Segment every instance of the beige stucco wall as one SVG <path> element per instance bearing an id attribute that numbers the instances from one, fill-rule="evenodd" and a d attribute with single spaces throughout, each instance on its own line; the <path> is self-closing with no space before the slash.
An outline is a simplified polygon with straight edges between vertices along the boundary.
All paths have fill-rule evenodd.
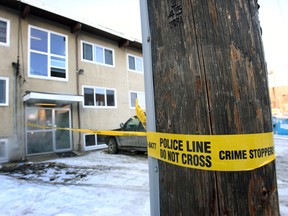
<path id="1" fill-rule="evenodd" d="M 20 160 L 25 158 L 25 146 L 26 142 L 25 123 L 25 104 L 23 101 L 23 96 L 28 91 L 67 94 L 83 94 L 83 86 L 89 86 L 115 89 L 116 93 L 116 108 L 84 108 L 82 103 L 79 104 L 80 110 L 80 126 L 78 122 L 78 111 L 76 103 L 71 104 L 72 127 L 76 128 L 101 129 L 111 129 L 119 127 L 119 124 L 126 121 L 130 117 L 135 115 L 135 109 L 130 109 L 130 91 L 144 92 L 144 74 L 132 72 L 128 71 L 128 63 L 127 54 L 142 57 L 141 51 L 118 46 L 116 42 L 80 31 L 77 36 L 71 33 L 69 27 L 33 16 L 29 15 L 24 19 L 20 19 L 21 23 L 21 29 L 19 26 L 18 12 L 0 6 L 0 17 L 10 20 L 10 47 L 0 46 L 0 58 L 6 60 L 1 60 L 0 69 L 0 76 L 9 78 L 9 106 L 0 106 L 1 121 L 0 128 L 0 138 L 8 138 L 12 150 L 10 155 L 13 160 Z M 29 54 L 28 43 L 28 31 L 30 25 L 38 28 L 66 35 L 68 40 L 68 80 L 64 81 L 43 79 L 30 77 L 28 73 L 29 69 L 28 58 Z M 89 62 L 81 60 L 82 50 L 81 42 L 84 41 L 102 46 L 114 50 L 114 66 L 112 67 Z M 13 128 L 14 104 L 14 82 L 15 78 L 13 71 L 12 62 L 17 62 L 17 55 L 19 55 L 20 65 L 20 73 L 17 79 L 17 115 L 15 115 L 18 129 Z M 85 135 L 73 132 L 73 149 L 78 151 L 78 147 L 83 150 L 84 141 L 83 138 Z M 79 75 L 79 88 L 77 92 L 77 69 L 83 69 L 85 74 Z M 18 45 L 18 28 L 21 32 Z M 78 47 L 78 55 L 75 54 Z M 79 134 L 81 139 L 79 144 Z M 15 134 L 17 135 L 15 140 Z"/>
<path id="2" fill-rule="evenodd" d="M 130 108 L 129 91 L 132 90 L 144 91 L 144 75 L 128 72 L 128 65 L 127 54 L 130 53 L 141 57 L 143 55 L 139 52 L 133 51 L 126 48 L 120 48 L 115 42 L 91 36 L 82 32 L 79 36 L 79 42 L 83 41 L 99 45 L 114 50 L 114 57 L 115 63 L 113 67 L 98 64 L 84 61 L 80 61 L 79 67 L 84 70 L 84 74 L 80 76 L 80 82 L 81 92 L 83 95 L 83 86 L 93 86 L 98 87 L 111 88 L 116 90 L 116 94 L 117 106 L 114 108 L 84 108 L 82 105 L 81 119 L 83 127 L 94 129 L 113 129 L 119 127 L 120 123 L 124 122 L 130 117 L 135 114 L 135 110 L 131 112 Z"/>
<path id="3" fill-rule="evenodd" d="M 0 130 L 0 139 L 8 140 L 8 155 L 15 160 L 20 160 L 24 158 L 23 151 L 24 153 L 23 132 L 23 116 L 21 104 L 19 100 L 15 103 L 14 97 L 19 98 L 21 93 L 22 85 L 24 79 L 22 75 L 17 78 L 17 91 L 14 84 L 16 78 L 12 64 L 12 62 L 17 63 L 17 56 L 22 54 L 18 50 L 18 13 L 12 10 L 0 6 L 0 17 L 9 20 L 10 24 L 10 29 L 9 46 L 0 46 L 0 57 L 1 61 L 0 68 L 0 76 L 3 77 L 9 78 L 9 88 L 8 93 L 9 101 L 8 106 L 0 106 L 0 115 L 1 119 Z M 20 70 L 23 66 L 23 62 L 20 56 Z"/>
<path id="4" fill-rule="evenodd" d="M 1 12 L 0 17 L 5 19 L 10 20 L 10 46 L 0 46 L 0 54 L 1 58 L 0 71 L 0 76 L 2 77 L 9 78 L 9 102 L 8 106 L 0 106 L 1 123 L 0 126 L 0 137 L 11 137 L 13 134 L 13 119 L 12 121 L 13 114 L 13 110 L 14 102 L 13 104 L 14 86 L 13 84 L 15 79 L 13 72 L 12 62 L 17 62 L 17 34 L 18 34 L 16 26 L 17 26 L 17 16 L 11 12 L 13 11 L 7 10 L 3 11 L 3 7 L 0 7 Z"/>

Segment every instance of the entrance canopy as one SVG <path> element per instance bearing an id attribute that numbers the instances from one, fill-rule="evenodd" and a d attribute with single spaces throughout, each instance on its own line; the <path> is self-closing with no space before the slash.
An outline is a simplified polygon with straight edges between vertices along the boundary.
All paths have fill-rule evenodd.
<path id="1" fill-rule="evenodd" d="M 23 101 L 30 105 L 34 105 L 51 106 L 56 106 L 68 104 L 78 102 L 83 102 L 83 96 L 79 95 L 60 94 L 50 93 L 30 92 L 23 96 Z"/>

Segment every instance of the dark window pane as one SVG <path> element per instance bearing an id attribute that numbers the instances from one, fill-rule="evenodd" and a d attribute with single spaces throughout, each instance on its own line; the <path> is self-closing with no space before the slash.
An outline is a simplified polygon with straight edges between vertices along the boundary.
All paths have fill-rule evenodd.
<path id="1" fill-rule="evenodd" d="M 45 52 L 48 52 L 48 37 L 48 33 L 40 30 L 31 28 L 31 49 L 34 50 Z"/>
<path id="2" fill-rule="evenodd" d="M 84 88 L 84 105 L 87 106 L 94 106 L 94 89 L 92 88 Z"/>
<path id="3" fill-rule="evenodd" d="M 94 133 L 93 135 L 85 135 L 85 145 L 86 147 L 90 146 L 94 146 L 97 144 L 95 143 L 96 141 Z"/>
<path id="4" fill-rule="evenodd" d="M 50 72 L 51 70 L 51 77 L 66 78 L 66 73 L 65 69 L 51 67 Z"/>
<path id="5" fill-rule="evenodd" d="M 115 106 L 115 105 L 114 90 L 106 90 L 107 98 L 107 106 Z"/>
<path id="6" fill-rule="evenodd" d="M 105 50 L 105 63 L 111 65 L 113 65 L 113 58 L 112 51 L 110 50 Z"/>
<path id="7" fill-rule="evenodd" d="M 0 80 L 0 103 L 6 103 L 6 81 L 4 80 Z"/>
<path id="8" fill-rule="evenodd" d="M 83 43 L 83 59 L 92 61 L 93 59 L 92 49 L 92 45 L 87 44 Z"/>
<path id="9" fill-rule="evenodd" d="M 47 56 L 45 55 L 40 54 L 31 52 L 30 55 L 30 73 L 31 75 L 44 76 L 48 76 L 48 68 L 47 64 L 48 64 Z"/>
<path id="10" fill-rule="evenodd" d="M 54 54 L 64 56 L 66 56 L 66 52 L 65 47 L 66 49 L 65 42 L 65 37 L 63 36 L 58 35 L 54 34 L 51 33 L 51 43 L 50 41 L 51 47 L 51 53 Z"/>
<path id="11" fill-rule="evenodd" d="M 96 95 L 95 93 L 96 101 L 96 105 L 99 106 L 106 106 L 105 99 L 105 90 L 103 89 L 96 89 Z"/>
<path id="12" fill-rule="evenodd" d="M 0 21 L 0 42 L 5 43 L 7 43 L 7 23 L 3 21 Z"/>
<path id="13" fill-rule="evenodd" d="M 51 72 L 51 76 L 53 77 L 66 78 L 66 65 L 65 60 L 64 58 L 52 57 L 51 58 L 50 62 L 51 66 L 50 71 Z"/>
<path id="14" fill-rule="evenodd" d="M 135 58 L 131 56 L 128 56 L 129 64 L 129 69 L 134 70 L 135 70 Z"/>
<path id="15" fill-rule="evenodd" d="M 97 145 L 101 145 L 105 144 L 105 137 L 107 136 L 103 135 L 97 135 Z"/>

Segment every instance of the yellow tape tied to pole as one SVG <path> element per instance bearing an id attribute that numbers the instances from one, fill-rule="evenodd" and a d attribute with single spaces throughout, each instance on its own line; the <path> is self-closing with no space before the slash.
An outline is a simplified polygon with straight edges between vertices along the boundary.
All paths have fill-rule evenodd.
<path id="1" fill-rule="evenodd" d="M 27 126 L 44 129 L 65 130 L 90 134 L 94 134 L 114 136 L 147 136 L 148 155 L 157 159 L 179 166 L 196 169 L 216 171 L 244 171 L 256 169 L 269 163 L 275 159 L 273 136 L 272 132 L 267 133 L 249 134 L 225 135 L 193 135 L 175 134 L 152 132 L 117 131 L 65 128 L 36 125 L 38 124 L 27 123 Z"/>
<path id="2" fill-rule="evenodd" d="M 231 135 L 194 135 L 172 134 L 152 132 L 147 132 L 148 151 L 148 155 L 163 161 L 180 166 L 185 167 L 204 170 L 219 171 L 244 171 L 256 169 L 269 163 L 275 159 L 273 136 L 272 132 L 270 133 L 249 134 Z"/>

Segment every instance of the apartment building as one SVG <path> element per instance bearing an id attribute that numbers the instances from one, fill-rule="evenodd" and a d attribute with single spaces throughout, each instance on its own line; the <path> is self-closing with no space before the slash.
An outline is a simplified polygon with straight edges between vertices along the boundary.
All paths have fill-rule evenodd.
<path id="1" fill-rule="evenodd" d="M 0 162 L 24 160 L 31 156 L 39 156 L 61 152 L 76 151 L 87 151 L 106 147 L 101 137 L 94 134 L 88 134 L 76 132 L 69 130 L 57 130 L 50 127 L 67 128 L 80 128 L 100 130 L 108 130 L 119 127 L 119 124 L 135 114 L 135 101 L 137 96 L 143 107 L 145 99 L 143 58 L 141 42 L 106 28 L 86 23 L 40 5 L 31 4 L 26 0 L 0 0 L 0 120 Z"/>

